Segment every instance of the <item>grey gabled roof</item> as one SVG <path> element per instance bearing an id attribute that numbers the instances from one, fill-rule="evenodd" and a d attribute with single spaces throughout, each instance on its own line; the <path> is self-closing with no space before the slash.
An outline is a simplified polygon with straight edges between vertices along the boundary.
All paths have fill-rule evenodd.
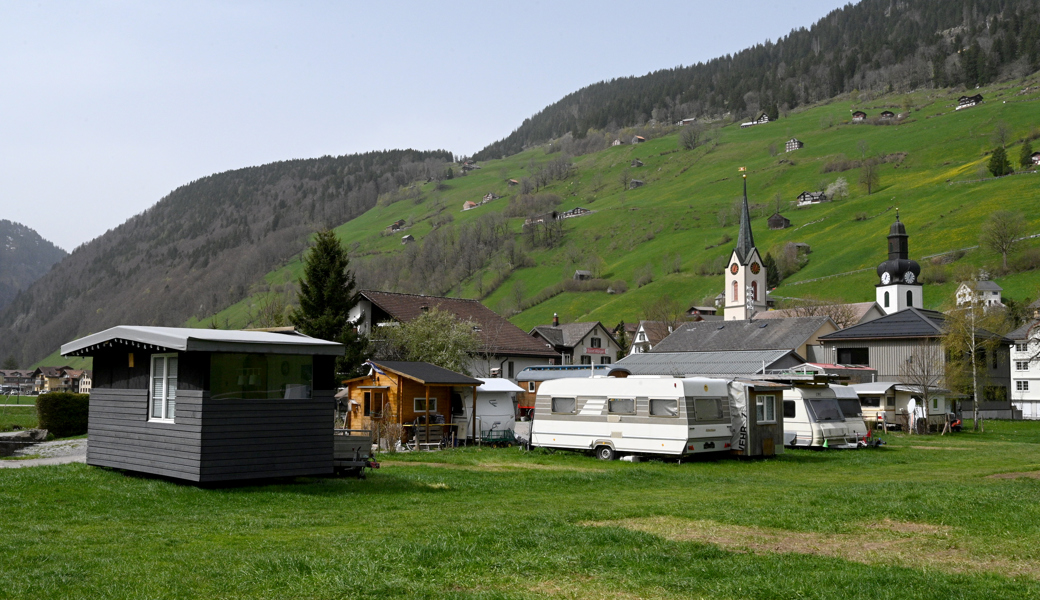
<path id="1" fill-rule="evenodd" d="M 1028 340 L 1032 329 L 1040 324 L 1040 320 L 1034 319 L 1025 323 L 1023 326 L 1008 333 L 1005 337 L 1011 340 L 1020 341 Z"/>
<path id="2" fill-rule="evenodd" d="M 260 331 L 227 330 L 136 326 L 117 326 L 63 345 L 61 349 L 61 355 L 89 355 L 101 347 L 118 344 L 158 350 L 298 354 L 343 356 L 344 351 L 343 344 L 310 337 L 299 333 L 279 333 Z"/>
<path id="3" fill-rule="evenodd" d="M 515 380 L 525 382 L 533 381 L 538 382 L 556 379 L 590 377 L 593 373 L 593 369 L 586 365 L 541 365 L 526 367 L 518 373 Z M 620 365 L 593 365 L 595 376 L 605 377 L 616 371 L 628 371 Z"/>
<path id="4" fill-rule="evenodd" d="M 1001 291 L 1004 289 L 994 281 L 988 280 L 982 280 L 975 282 L 975 291 Z"/>
<path id="5" fill-rule="evenodd" d="M 546 325 L 536 326 L 530 331 L 531 335 L 538 333 L 555 346 L 561 346 L 572 348 L 579 344 L 584 337 L 598 326 L 603 327 L 599 321 L 594 322 L 567 323 L 556 326 Z M 613 340 L 613 338 L 605 328 L 603 328 L 606 336 Z"/>
<path id="6" fill-rule="evenodd" d="M 425 362 L 399 361 L 372 361 L 378 368 L 394 372 L 427 385 L 467 385 L 479 386 L 482 382 L 477 379 Z"/>
<path id="7" fill-rule="evenodd" d="M 804 362 L 797 354 L 790 350 L 773 350 L 724 351 L 712 352 L 672 352 L 664 353 L 652 352 L 632 354 L 617 362 L 617 366 L 626 368 L 634 375 L 663 375 L 667 376 L 708 375 L 749 375 L 761 373 L 764 367 L 766 371 L 781 368 L 786 368 L 795 364 Z"/>
<path id="8" fill-rule="evenodd" d="M 852 339 L 920 338 L 921 337 L 938 337 L 943 335 L 943 328 L 945 321 L 945 316 L 942 312 L 913 308 L 908 308 L 865 323 L 857 325 L 819 337 L 823 341 L 830 341 Z"/>
<path id="9" fill-rule="evenodd" d="M 683 324 L 648 353 L 756 350 L 796 350 L 831 320 L 826 316 L 815 317 L 794 317 L 783 319 L 771 319 L 760 321 L 703 321 Z"/>

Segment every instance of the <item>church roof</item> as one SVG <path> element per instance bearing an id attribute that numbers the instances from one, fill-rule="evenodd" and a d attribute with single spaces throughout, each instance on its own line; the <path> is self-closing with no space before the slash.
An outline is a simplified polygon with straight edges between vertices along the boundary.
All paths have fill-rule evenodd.
<path id="1" fill-rule="evenodd" d="M 749 209 L 746 188 L 746 175 L 744 181 L 744 191 L 739 232 L 735 251 L 741 264 L 746 264 L 748 259 L 755 248 L 751 227 Z"/>

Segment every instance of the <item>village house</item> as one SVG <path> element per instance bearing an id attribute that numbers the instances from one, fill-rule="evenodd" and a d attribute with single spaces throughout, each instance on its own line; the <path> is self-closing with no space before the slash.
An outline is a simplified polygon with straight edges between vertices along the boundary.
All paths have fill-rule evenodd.
<path id="1" fill-rule="evenodd" d="M 33 371 L 33 392 L 38 394 L 61 391 L 67 391 L 62 380 L 64 371 L 71 368 L 67 366 L 55 367 L 43 366 L 45 367 L 39 367 Z"/>
<path id="2" fill-rule="evenodd" d="M 862 122 L 866 120 L 867 116 L 866 112 L 860 111 L 854 111 L 852 114 L 852 122 Z"/>
<path id="3" fill-rule="evenodd" d="M 802 193 L 797 196 L 797 207 L 801 207 L 821 203 L 827 201 L 826 193 L 822 191 L 816 192 L 803 191 Z"/>
<path id="4" fill-rule="evenodd" d="M 477 202 L 471 201 L 465 201 L 463 205 L 462 210 L 465 211 L 470 210 L 479 206 Z"/>
<path id="5" fill-rule="evenodd" d="M 774 230 L 784 229 L 791 226 L 791 221 L 777 212 L 769 217 L 767 221 L 769 229 Z"/>
<path id="6" fill-rule="evenodd" d="M 581 207 L 576 207 L 566 211 L 561 212 L 556 215 L 556 218 L 560 219 L 564 219 L 577 217 L 584 216 L 590 214 L 595 211 Z"/>
<path id="7" fill-rule="evenodd" d="M 611 144 L 612 147 L 614 147 L 622 145 L 622 143 L 620 139 L 615 139 Z"/>
<path id="8" fill-rule="evenodd" d="M 11 369 L 13 370 L 0 370 L 0 384 L 8 393 L 25 394 L 33 390 L 35 379 L 34 370 Z"/>
<path id="9" fill-rule="evenodd" d="M 403 245 L 411 243 L 413 243 L 416 241 L 414 237 L 410 234 L 409 234 L 402 236 L 402 243 Z"/>
<path id="10" fill-rule="evenodd" d="M 1011 375 L 1012 380 L 1011 385 L 1012 404 L 1020 412 L 1023 419 L 1040 420 L 1040 319 L 1033 318 L 1021 327 L 1005 335 L 1013 344 L 1010 349 L 1010 358 L 1012 366 Z"/>
<path id="11" fill-rule="evenodd" d="M 648 352 L 655 346 L 672 333 L 672 326 L 666 322 L 656 321 L 641 320 L 638 324 L 634 337 L 633 336 L 629 354 Z"/>
<path id="12" fill-rule="evenodd" d="M 636 144 L 642 143 L 646 141 L 645 137 L 637 135 L 632 138 L 631 142 L 633 145 Z"/>
<path id="13" fill-rule="evenodd" d="M 343 355 L 343 345 L 306 336 L 295 332 L 237 331 L 180 328 L 119 326 L 62 345 L 62 356 L 93 356 L 93 385 L 89 406 L 87 464 L 205 483 L 264 478 L 327 475 L 333 472 L 333 430 L 336 357 Z"/>
<path id="14" fill-rule="evenodd" d="M 744 128 L 751 127 L 756 125 L 768 123 L 769 122 L 769 118 L 765 113 L 761 113 L 759 116 L 751 121 L 742 123 L 739 127 Z"/>
<path id="15" fill-rule="evenodd" d="M 994 308 L 1003 308 L 1002 297 L 1002 292 L 1003 288 L 995 282 L 988 280 L 980 280 L 962 282 L 957 289 L 956 294 L 956 302 L 957 306 L 965 306 L 974 303 L 984 307 L 987 310 Z"/>
<path id="16" fill-rule="evenodd" d="M 958 100 L 958 105 L 954 110 L 959 110 L 975 106 L 983 102 L 983 97 L 980 93 L 972 96 L 961 96 Z"/>
<path id="17" fill-rule="evenodd" d="M 482 345 L 473 357 L 467 371 L 477 377 L 487 377 L 498 376 L 513 379 L 516 373 L 527 366 L 551 363 L 559 358 L 558 354 L 542 341 L 528 334 L 476 300 L 364 290 L 360 292 L 359 304 L 351 311 L 350 318 L 360 333 L 375 341 L 380 339 L 379 328 L 410 321 L 433 309 L 450 313 L 460 320 L 473 322 Z"/>
<path id="18" fill-rule="evenodd" d="M 886 110 L 880 113 L 880 119 L 883 120 L 890 120 L 894 118 L 895 114 L 891 111 Z"/>
<path id="19" fill-rule="evenodd" d="M 1035 165 L 1040 165 L 1040 151 L 1031 154 L 1031 160 L 1034 166 Z"/>
<path id="20" fill-rule="evenodd" d="M 795 138 L 791 138 L 793 139 L 787 141 L 785 145 L 785 152 L 791 152 L 800 149 L 804 147 L 804 143 L 799 140 Z"/>
<path id="21" fill-rule="evenodd" d="M 558 316 L 554 314 L 552 325 L 535 326 L 529 334 L 542 340 L 551 347 L 563 365 L 578 364 L 600 364 L 604 365 L 613 363 L 621 348 L 612 335 L 599 321 L 591 322 L 560 324 Z"/>

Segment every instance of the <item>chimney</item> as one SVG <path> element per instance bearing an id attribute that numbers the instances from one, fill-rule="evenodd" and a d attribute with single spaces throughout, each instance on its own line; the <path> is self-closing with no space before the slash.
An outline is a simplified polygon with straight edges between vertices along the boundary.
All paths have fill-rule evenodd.
<path id="1" fill-rule="evenodd" d="M 554 326 L 552 327 L 558 327 L 559 325 L 559 321 L 557 313 L 554 313 L 552 325 Z"/>

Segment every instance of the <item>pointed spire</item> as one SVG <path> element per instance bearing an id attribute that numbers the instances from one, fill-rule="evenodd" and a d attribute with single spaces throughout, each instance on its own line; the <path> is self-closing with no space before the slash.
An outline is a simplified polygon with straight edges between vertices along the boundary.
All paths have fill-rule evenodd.
<path id="1" fill-rule="evenodd" d="M 744 181 L 743 184 L 744 190 L 739 233 L 736 247 L 736 251 L 742 263 L 746 260 L 755 246 L 751 227 L 749 209 L 746 186 L 746 172 L 743 177 Z"/>

